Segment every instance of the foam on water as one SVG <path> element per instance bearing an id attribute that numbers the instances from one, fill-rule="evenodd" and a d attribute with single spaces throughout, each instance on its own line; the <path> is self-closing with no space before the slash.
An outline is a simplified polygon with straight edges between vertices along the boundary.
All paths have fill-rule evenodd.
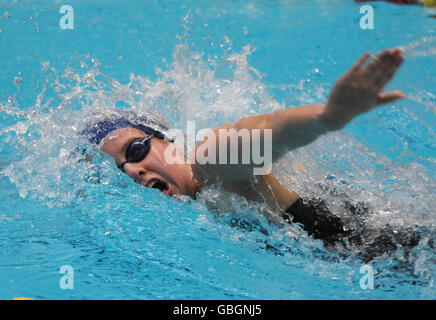
<path id="1" fill-rule="evenodd" d="M 0 130 L 2 159 L 0 170 L 17 188 L 21 198 L 34 199 L 51 208 L 69 208 L 78 229 L 88 234 L 90 243 L 124 253 L 120 268 L 137 276 L 144 270 L 155 272 L 157 278 L 184 279 L 194 286 L 205 286 L 204 297 L 189 296 L 180 288 L 147 288 L 149 296 L 138 293 L 135 281 L 127 280 L 120 274 L 112 275 L 111 279 L 94 280 L 104 285 L 124 285 L 122 296 L 202 298 L 220 296 L 251 298 L 305 298 L 300 291 L 287 291 L 291 281 L 278 276 L 290 273 L 313 276 L 308 282 L 316 286 L 319 279 L 326 292 L 335 293 L 335 280 L 343 279 L 348 290 L 336 293 L 337 297 L 353 295 L 352 285 L 360 276 L 358 272 L 361 260 L 351 252 L 358 253 L 359 248 L 331 253 L 295 225 L 279 226 L 268 223 L 261 213 L 273 215 L 264 205 L 251 203 L 213 187 L 204 189 L 197 202 L 184 198 L 178 201 L 134 184 L 113 165 L 113 161 L 87 142 L 81 134 L 85 121 L 96 111 L 105 111 L 115 107 L 159 111 L 174 127 L 185 129 L 186 121 L 195 118 L 196 129 L 214 127 L 246 116 L 274 111 L 284 107 L 270 93 L 259 72 L 249 65 L 249 56 L 255 50 L 247 44 L 240 53 L 232 51 L 230 38 L 225 41 L 227 53 L 221 59 L 205 58 L 203 53 L 193 51 L 187 43 L 188 30 L 173 51 L 173 63 L 164 70 L 156 70 L 157 80 L 131 73 L 129 82 L 124 84 L 102 72 L 100 63 L 89 55 L 75 57 L 64 70 L 57 70 L 48 61 L 42 63 L 41 72 L 45 74 L 45 85 L 32 106 L 23 108 L 16 105 L 13 98 L 0 105 L 3 126 Z M 330 192 L 334 190 L 355 203 L 366 202 L 372 213 L 366 222 L 373 230 L 382 230 L 388 224 L 395 230 L 410 226 L 415 229 L 424 226 L 431 230 L 416 247 L 405 254 L 401 248 L 390 254 L 375 258 L 373 262 L 381 271 L 375 277 L 385 297 L 389 297 L 390 285 L 385 279 L 391 275 L 398 279 L 398 286 L 420 286 L 422 297 L 434 297 L 435 256 L 430 246 L 436 218 L 434 214 L 435 200 L 434 158 L 417 159 L 409 163 L 398 162 L 365 145 L 348 132 L 335 132 L 322 137 L 309 146 L 293 151 L 274 165 L 274 170 L 285 186 L 305 196 L 322 196 L 336 214 L 346 217 L 350 215 Z M 307 104 L 326 99 L 330 83 L 310 86 L 302 79 L 299 84 L 278 89 L 293 93 L 300 104 Z M 421 49 L 422 44 L 434 43 L 432 39 L 424 38 L 405 47 L 406 54 L 412 56 L 434 56 L 434 47 Z M 413 100 L 435 110 L 435 96 L 427 91 L 416 91 Z M 255 226 L 252 232 L 230 226 L 232 218 L 242 218 Z M 111 264 L 95 266 L 88 261 L 87 271 L 94 276 Z M 236 265 L 238 278 L 231 274 L 227 264 Z M 399 114 L 400 119 L 407 110 L 399 108 Z M 430 137 L 434 138 L 434 131 L 429 127 Z M 296 287 L 294 277 L 291 286 Z"/>

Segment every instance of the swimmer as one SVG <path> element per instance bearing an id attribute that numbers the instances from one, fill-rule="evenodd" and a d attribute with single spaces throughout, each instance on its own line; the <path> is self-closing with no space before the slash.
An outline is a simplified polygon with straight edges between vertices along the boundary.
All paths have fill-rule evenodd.
<path id="1" fill-rule="evenodd" d="M 102 120 L 85 130 L 90 141 L 100 146 L 101 150 L 113 158 L 118 168 L 139 184 L 145 187 L 157 188 L 166 195 L 187 195 L 195 199 L 198 192 L 206 186 L 219 184 L 224 190 L 236 193 L 252 201 L 265 203 L 274 212 L 279 212 L 285 221 L 301 223 L 309 234 L 328 242 L 332 242 L 347 235 L 339 218 L 330 214 L 324 202 L 318 199 L 303 199 L 296 192 L 286 189 L 272 173 L 264 175 L 253 175 L 254 163 L 228 165 L 216 163 L 189 163 L 181 152 L 178 156 L 184 158 L 174 164 L 165 163 L 164 157 L 165 151 L 173 142 L 160 131 L 168 129 L 165 125 L 158 126 L 127 116 L 118 116 Z M 218 130 L 223 129 L 248 130 L 251 134 L 256 128 L 262 132 L 266 129 L 272 129 L 272 162 L 277 161 L 288 152 L 309 144 L 324 134 L 341 129 L 358 116 L 380 106 L 405 98 L 404 92 L 382 92 L 384 88 L 394 76 L 404 59 L 399 48 L 384 50 L 372 59 L 370 53 L 365 53 L 334 85 L 325 104 L 316 104 L 278 110 L 272 113 L 246 117 L 213 129 L 211 133 L 218 137 Z M 221 140 L 205 138 L 196 144 L 193 152 L 205 146 L 219 151 Z M 364 212 L 366 208 L 349 205 L 349 210 L 356 212 Z M 225 146 L 229 149 L 229 144 L 226 140 Z"/>

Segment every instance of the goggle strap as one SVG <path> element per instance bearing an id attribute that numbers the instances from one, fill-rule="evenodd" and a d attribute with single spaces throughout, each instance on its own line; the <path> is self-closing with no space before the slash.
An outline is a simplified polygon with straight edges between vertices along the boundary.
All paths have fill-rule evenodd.
<path id="1" fill-rule="evenodd" d="M 150 127 L 146 126 L 140 126 L 143 128 L 141 128 L 145 133 L 149 135 L 153 135 L 153 136 L 166 141 L 170 142 L 174 142 L 174 139 L 169 138 L 167 137 L 161 132 Z"/>

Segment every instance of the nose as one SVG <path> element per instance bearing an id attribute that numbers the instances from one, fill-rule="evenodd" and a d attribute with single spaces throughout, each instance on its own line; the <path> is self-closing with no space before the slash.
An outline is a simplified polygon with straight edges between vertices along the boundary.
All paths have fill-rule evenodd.
<path id="1" fill-rule="evenodd" d="M 138 164 L 134 163 L 126 163 L 123 168 L 126 174 L 134 180 L 135 182 L 140 183 L 145 177 L 147 172 L 146 169 Z"/>

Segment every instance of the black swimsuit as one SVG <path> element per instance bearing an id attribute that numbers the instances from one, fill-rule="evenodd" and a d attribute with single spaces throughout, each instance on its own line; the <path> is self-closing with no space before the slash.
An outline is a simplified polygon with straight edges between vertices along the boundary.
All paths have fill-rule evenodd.
<path id="1" fill-rule="evenodd" d="M 373 229 L 369 227 L 365 221 L 370 211 L 365 204 L 360 202 L 355 205 L 345 198 L 340 199 L 344 208 L 349 214 L 350 221 L 352 220 L 352 226 L 340 217 L 334 214 L 329 210 L 325 201 L 318 198 L 312 198 L 304 199 L 300 198 L 282 214 L 283 219 L 288 223 L 299 223 L 307 233 L 314 238 L 322 240 L 326 247 L 341 245 L 346 248 L 353 248 L 359 250 L 358 255 L 368 261 L 387 252 L 393 252 L 400 246 L 409 251 L 418 244 L 425 234 L 430 234 L 417 226 L 395 228 L 388 225 L 380 229 Z M 262 228 L 257 227 L 250 222 L 235 218 L 231 220 L 231 227 L 239 227 L 248 231 L 252 231 L 256 229 L 267 235 L 268 231 Z M 430 236 L 431 242 L 431 247 L 433 247 L 433 236 Z"/>
<path id="2" fill-rule="evenodd" d="M 317 239 L 321 239 L 326 246 L 340 244 L 358 246 L 360 252 L 359 255 L 363 258 L 369 260 L 386 252 L 393 252 L 400 246 L 409 251 L 418 244 L 425 234 L 430 234 L 418 226 L 395 228 L 387 225 L 381 229 L 369 229 L 365 222 L 365 219 L 369 212 L 368 208 L 362 202 L 355 205 L 346 200 L 343 203 L 345 208 L 351 215 L 354 220 L 354 229 L 348 225 L 344 228 L 345 224 L 343 220 L 330 212 L 324 200 L 318 199 L 314 199 L 304 200 L 300 198 L 282 214 L 283 218 L 289 223 L 300 223 L 304 229 L 312 236 Z M 433 246 L 433 240 L 430 245 Z"/>
<path id="3" fill-rule="evenodd" d="M 285 211 L 282 215 L 286 222 L 291 223 L 298 223 L 302 224 L 304 230 L 308 231 L 308 234 L 318 239 L 322 239 L 324 242 L 332 244 L 333 242 L 340 241 L 342 238 L 350 235 L 350 230 L 344 230 L 344 223 L 340 218 L 332 214 L 327 207 L 325 201 L 318 199 L 314 199 L 304 200 L 300 197 L 296 202 Z"/>

